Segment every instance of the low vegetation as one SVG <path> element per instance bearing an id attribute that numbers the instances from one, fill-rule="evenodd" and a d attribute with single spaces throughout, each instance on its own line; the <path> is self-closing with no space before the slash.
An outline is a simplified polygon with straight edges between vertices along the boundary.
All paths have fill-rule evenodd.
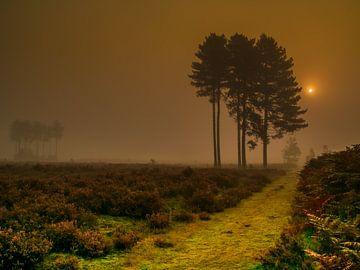
<path id="1" fill-rule="evenodd" d="M 360 261 L 360 145 L 356 145 L 343 151 L 334 153 L 327 153 L 309 161 L 300 173 L 300 181 L 298 185 L 299 194 L 296 200 L 291 224 L 286 230 L 275 248 L 262 258 L 263 269 L 359 269 Z"/>
<path id="2" fill-rule="evenodd" d="M 170 229 L 174 222 L 191 222 L 197 217 L 208 219 L 208 213 L 216 212 L 235 205 L 244 198 L 259 190 L 281 172 L 272 170 L 261 172 L 255 170 L 241 171 L 230 169 L 222 170 L 159 166 L 101 165 L 73 165 L 69 164 L 55 165 L 8 164 L 0 166 L 0 269 L 13 269 L 29 268 L 37 264 L 50 254 L 62 253 L 85 259 L 104 256 L 115 249 L 124 250 L 132 248 L 144 234 L 137 234 L 135 225 L 127 228 L 107 228 L 103 221 L 109 216 L 127 218 L 132 224 L 143 224 L 151 234 Z M 60 269 L 71 269 L 67 265 L 76 268 L 77 262 L 71 257 L 58 257 L 44 263 Z"/>

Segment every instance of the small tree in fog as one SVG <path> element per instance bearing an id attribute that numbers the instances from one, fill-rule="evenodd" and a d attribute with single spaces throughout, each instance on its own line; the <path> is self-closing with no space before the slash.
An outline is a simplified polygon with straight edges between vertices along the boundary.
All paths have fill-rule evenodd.
<path id="1" fill-rule="evenodd" d="M 327 154 L 331 153 L 330 149 L 329 149 L 328 145 L 323 145 L 323 149 L 322 152 L 323 154 Z"/>
<path id="2" fill-rule="evenodd" d="M 301 155 L 301 151 L 298 145 L 295 137 L 291 137 L 287 140 L 285 148 L 283 150 L 283 155 L 284 163 L 291 165 L 296 165 Z"/>
<path id="3" fill-rule="evenodd" d="M 306 157 L 306 162 L 307 162 L 316 157 L 316 156 L 315 152 L 313 148 L 310 148 L 309 153 Z"/>

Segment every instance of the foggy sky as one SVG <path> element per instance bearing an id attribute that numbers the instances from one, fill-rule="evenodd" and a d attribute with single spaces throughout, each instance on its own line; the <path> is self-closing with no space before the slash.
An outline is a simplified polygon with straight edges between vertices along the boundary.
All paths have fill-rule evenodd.
<path id="1" fill-rule="evenodd" d="M 237 32 L 256 38 L 263 32 L 272 36 L 287 49 L 288 55 L 294 58 L 296 75 L 300 84 L 305 88 L 312 87 L 316 90 L 313 96 L 303 95 L 302 105 L 309 109 L 305 117 L 309 123 L 309 128 L 295 134 L 305 156 L 312 146 L 318 154 L 324 144 L 335 150 L 360 141 L 360 67 L 360 0 L 336 1 L 264 1 L 255 0 L 231 1 L 190 0 L 186 1 L 157 0 L 153 1 L 50 1 L 42 0 L 27 1 L 1 0 L 0 5 L 0 158 L 12 159 L 14 147 L 10 140 L 9 126 L 14 119 L 25 119 L 51 122 L 57 119 L 65 125 L 64 136 L 60 143 L 60 159 L 102 159 L 118 161 L 147 161 L 151 158 L 165 162 L 212 162 L 211 106 L 205 98 L 197 98 L 188 77 L 197 47 L 211 31 L 229 36 Z M 224 162 L 236 162 L 236 126 L 222 105 L 222 154 Z M 280 162 L 285 139 L 270 142 L 269 149 L 269 162 Z M 248 155 L 250 163 L 262 161 L 258 149 Z"/>

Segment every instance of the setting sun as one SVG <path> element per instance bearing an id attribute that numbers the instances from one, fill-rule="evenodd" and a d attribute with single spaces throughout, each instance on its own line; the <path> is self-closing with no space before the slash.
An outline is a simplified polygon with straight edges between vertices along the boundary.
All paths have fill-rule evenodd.
<path id="1" fill-rule="evenodd" d="M 311 88 L 309 88 L 308 91 L 308 93 L 313 93 L 314 90 Z"/>

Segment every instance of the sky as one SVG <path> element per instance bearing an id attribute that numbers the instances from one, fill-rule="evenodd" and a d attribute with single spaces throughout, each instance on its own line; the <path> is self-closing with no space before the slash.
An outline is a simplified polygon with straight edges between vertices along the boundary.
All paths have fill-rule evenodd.
<path id="1" fill-rule="evenodd" d="M 304 157 L 312 146 L 319 154 L 324 144 L 334 151 L 356 143 L 360 143 L 360 88 L 360 30 L 360 1 L 354 0 L 280 1 L 236 0 L 191 0 L 177 1 L 173 0 L 101 1 L 90 0 L 58 1 L 36 0 L 32 1 L 0 0 L 0 159 L 13 159 L 14 146 L 10 139 L 10 124 L 14 119 L 36 120 L 48 123 L 58 119 L 65 126 L 64 135 L 59 146 L 60 159 L 147 162 L 152 158 L 160 162 L 203 163 L 212 162 L 211 106 L 207 99 L 197 97 L 188 77 L 199 44 L 212 32 L 229 36 L 237 32 L 256 39 L 262 32 L 274 37 L 294 60 L 294 71 L 300 85 L 305 89 L 311 87 L 315 90 L 311 96 L 303 92 L 301 105 L 309 110 L 305 116 L 309 124 L 308 128 L 295 134 Z M 236 128 L 223 103 L 222 108 L 221 134 L 222 158 L 225 163 L 236 163 Z M 269 149 L 269 162 L 281 162 L 286 138 L 270 142 Z M 247 154 L 250 163 L 261 162 L 260 148 Z"/>

